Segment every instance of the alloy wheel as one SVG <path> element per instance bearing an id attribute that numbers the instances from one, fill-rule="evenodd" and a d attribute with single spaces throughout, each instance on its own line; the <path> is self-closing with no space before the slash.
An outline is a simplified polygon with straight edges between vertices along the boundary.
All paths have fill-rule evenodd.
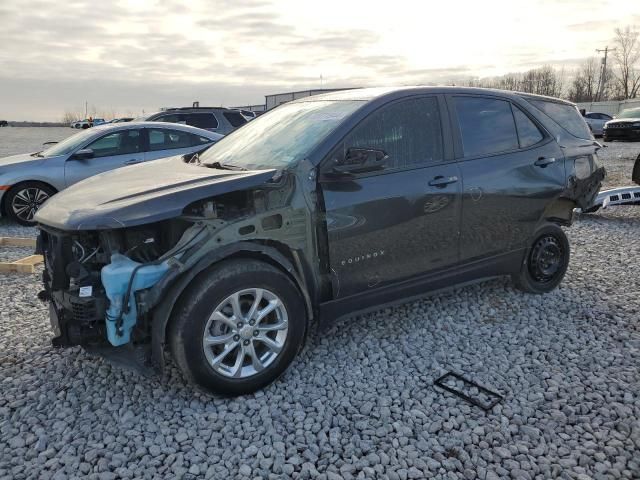
<path id="1" fill-rule="evenodd" d="M 281 299 L 269 290 L 258 288 L 250 288 L 233 293 L 219 303 L 207 321 L 202 341 L 204 352 L 210 366 L 217 372 L 227 377 L 243 379 L 257 374 L 274 362 L 284 347 L 288 331 L 288 318 L 286 309 Z"/>
<path id="2" fill-rule="evenodd" d="M 36 187 L 29 187 L 18 191 L 13 198 L 11 207 L 16 217 L 26 222 L 32 222 L 35 214 L 44 202 L 49 199 L 50 195 L 45 191 Z"/>

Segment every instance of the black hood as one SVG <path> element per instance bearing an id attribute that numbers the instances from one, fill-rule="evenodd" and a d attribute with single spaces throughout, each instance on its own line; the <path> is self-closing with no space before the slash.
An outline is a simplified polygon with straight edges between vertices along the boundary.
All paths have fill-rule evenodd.
<path id="1" fill-rule="evenodd" d="M 259 186 L 272 178 L 277 170 L 236 171 L 215 169 L 184 162 L 181 157 L 172 157 L 139 165 L 121 168 L 89 178 L 53 196 L 37 213 L 35 219 L 40 224 L 63 230 L 94 230 L 118 228 L 151 223 L 179 216 L 190 203 L 208 197 Z"/>

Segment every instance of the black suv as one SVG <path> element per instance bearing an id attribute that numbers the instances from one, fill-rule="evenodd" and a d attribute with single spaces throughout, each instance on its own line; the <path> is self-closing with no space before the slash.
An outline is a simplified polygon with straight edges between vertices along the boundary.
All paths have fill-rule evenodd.
<path id="1" fill-rule="evenodd" d="M 246 119 L 239 111 L 220 107 L 182 107 L 178 108 L 171 108 L 145 116 L 142 120 L 185 124 L 226 135 L 247 123 Z"/>
<path id="2" fill-rule="evenodd" d="M 163 368 L 165 351 L 170 351 L 187 378 L 210 391 L 241 395 L 266 386 L 282 373 L 300 350 L 311 325 L 411 298 L 452 285 L 500 275 L 511 275 L 519 289 L 537 294 L 551 291 L 561 282 L 569 261 L 569 245 L 560 225 L 570 225 L 574 207 L 588 208 L 598 191 L 605 171 L 597 166 L 597 144 L 574 104 L 551 98 L 483 89 L 410 87 L 391 89 L 365 89 L 332 93 L 283 104 L 221 140 L 194 161 L 176 157 L 98 175 L 57 194 L 36 214 L 41 230 L 38 249 L 45 255 L 43 298 L 49 298 L 55 346 L 79 345 L 117 360 Z"/>

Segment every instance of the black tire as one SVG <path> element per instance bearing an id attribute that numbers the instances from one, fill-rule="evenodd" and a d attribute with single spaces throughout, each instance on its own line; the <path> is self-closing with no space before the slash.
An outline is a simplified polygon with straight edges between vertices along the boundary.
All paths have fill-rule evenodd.
<path id="1" fill-rule="evenodd" d="M 209 392 L 225 395 L 234 396 L 251 393 L 268 385 L 277 379 L 291 363 L 304 343 L 307 327 L 307 315 L 305 306 L 298 289 L 286 274 L 267 263 L 251 259 L 234 259 L 224 261 L 198 275 L 184 293 L 174 310 L 168 332 L 171 351 L 179 368 L 188 380 Z M 282 347 L 270 364 L 260 371 L 244 378 L 231 378 L 221 373 L 214 368 L 207 357 L 203 340 L 208 321 L 218 306 L 233 294 L 247 289 L 264 289 L 275 294 L 284 306 L 288 320 L 286 338 Z M 234 341 L 238 336 L 237 349 L 243 348 L 239 345 L 250 340 L 242 340 L 239 335 L 234 335 Z M 260 349 L 257 336 L 255 341 L 251 338 L 252 348 Z M 251 363 L 251 358 L 242 356 L 244 362 Z M 233 332 L 222 332 L 227 335 Z M 235 348 L 229 355 L 235 353 Z"/>
<path id="2" fill-rule="evenodd" d="M 15 185 L 7 192 L 4 205 L 7 216 L 12 220 L 24 226 L 34 226 L 33 216 L 46 200 L 56 193 L 55 189 L 43 183 L 34 181 L 29 181 Z M 22 206 L 29 206 L 28 210 L 24 211 L 20 210 Z"/>
<path id="3" fill-rule="evenodd" d="M 562 229 L 558 225 L 549 224 L 538 230 L 526 254 L 519 273 L 512 277 L 517 288 L 528 293 L 540 294 L 550 292 L 560 284 L 568 268 L 570 257 L 570 246 L 567 238 Z"/>

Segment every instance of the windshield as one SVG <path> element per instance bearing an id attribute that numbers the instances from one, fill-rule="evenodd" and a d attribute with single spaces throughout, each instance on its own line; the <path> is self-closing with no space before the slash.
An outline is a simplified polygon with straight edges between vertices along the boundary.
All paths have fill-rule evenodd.
<path id="1" fill-rule="evenodd" d="M 41 155 L 45 157 L 51 157 L 61 155 L 66 155 L 72 152 L 95 134 L 95 130 L 86 129 L 69 137 L 64 140 L 41 152 Z"/>
<path id="2" fill-rule="evenodd" d="M 200 158 L 203 164 L 221 163 L 250 169 L 271 168 L 283 168 L 302 159 L 332 131 L 348 115 L 364 104 L 362 101 L 320 101 L 284 104 L 248 123 L 207 150 Z"/>
<path id="3" fill-rule="evenodd" d="M 617 118 L 640 118 L 640 108 L 634 108 L 632 109 L 628 109 L 624 110 L 617 115 Z"/>

